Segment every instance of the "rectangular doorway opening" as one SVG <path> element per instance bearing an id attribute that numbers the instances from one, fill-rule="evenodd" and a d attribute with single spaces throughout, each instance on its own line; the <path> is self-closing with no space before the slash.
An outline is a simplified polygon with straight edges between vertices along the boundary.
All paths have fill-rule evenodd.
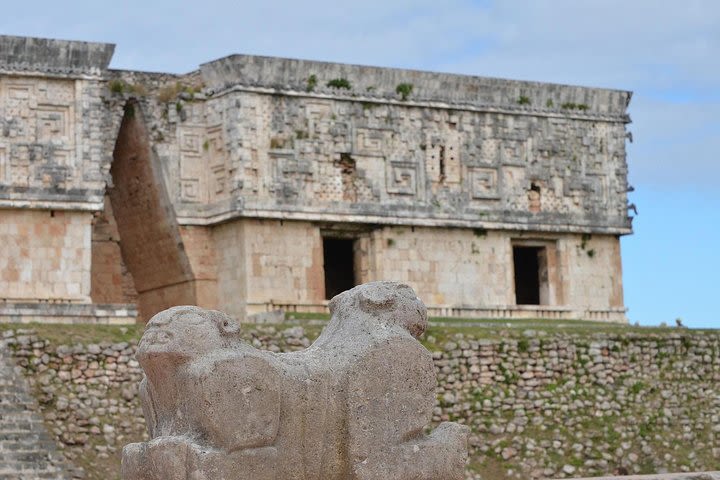
<path id="1" fill-rule="evenodd" d="M 548 290 L 547 257 L 545 247 L 525 246 L 513 246 L 514 277 L 515 283 L 515 296 L 517 305 L 536 305 L 547 304 L 548 298 Z"/>
<path id="2" fill-rule="evenodd" d="M 354 239 L 325 237 L 323 239 L 323 255 L 325 287 L 325 299 L 330 299 L 336 295 L 355 286 L 355 266 Z"/>

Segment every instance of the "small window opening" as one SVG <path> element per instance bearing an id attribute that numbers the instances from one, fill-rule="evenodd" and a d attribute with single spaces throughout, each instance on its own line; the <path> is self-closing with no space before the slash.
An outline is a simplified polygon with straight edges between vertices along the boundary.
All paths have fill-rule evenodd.
<path id="1" fill-rule="evenodd" d="M 528 204 L 530 212 L 537 213 L 541 211 L 541 187 L 534 182 L 530 185 L 530 189 L 528 192 Z"/>
<path id="2" fill-rule="evenodd" d="M 536 247 L 514 246 L 513 251 L 515 288 L 516 305 L 539 305 L 547 303 L 547 277 L 546 254 L 544 247 Z"/>
<path id="3" fill-rule="evenodd" d="M 323 240 L 323 254 L 325 286 L 325 298 L 330 299 L 336 295 L 355 286 L 355 270 L 354 239 L 343 239 L 339 238 L 325 237 Z"/>
<path id="4" fill-rule="evenodd" d="M 356 184 L 355 186 L 356 170 L 356 162 L 349 153 L 341 153 L 339 161 L 335 161 L 335 165 L 340 168 L 340 170 L 343 188 L 343 200 L 352 202 L 356 202 L 358 194 Z"/>
<path id="5" fill-rule="evenodd" d="M 445 147 L 441 145 L 440 147 L 439 145 L 439 173 L 440 181 L 442 182 L 445 178 L 445 169 L 446 171 L 445 162 Z"/>

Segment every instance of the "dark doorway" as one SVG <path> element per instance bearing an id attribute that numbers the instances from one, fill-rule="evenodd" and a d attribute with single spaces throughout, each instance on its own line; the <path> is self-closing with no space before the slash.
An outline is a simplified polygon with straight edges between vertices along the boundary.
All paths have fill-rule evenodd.
<path id="1" fill-rule="evenodd" d="M 323 241 L 324 276 L 325 280 L 325 298 L 330 299 L 336 295 L 355 286 L 354 249 L 354 239 L 348 239 L 325 237 Z"/>
<path id="2" fill-rule="evenodd" d="M 542 259 L 544 258 L 544 247 L 535 247 L 513 246 L 513 253 L 516 303 L 518 305 L 541 305 L 541 294 L 540 290 L 541 284 L 540 272 Z"/>

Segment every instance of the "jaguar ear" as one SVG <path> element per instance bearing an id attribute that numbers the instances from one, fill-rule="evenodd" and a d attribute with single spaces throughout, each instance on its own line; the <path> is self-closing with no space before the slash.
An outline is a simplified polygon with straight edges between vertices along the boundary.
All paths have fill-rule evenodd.
<path id="1" fill-rule="evenodd" d="M 361 309 L 369 313 L 387 309 L 395 305 L 397 298 L 397 294 L 394 286 L 381 282 L 377 282 L 363 285 L 359 292 L 359 302 Z"/>
<path id="2" fill-rule="evenodd" d="M 226 315 L 222 315 L 224 317 L 220 323 L 220 330 L 223 334 L 228 335 L 234 335 L 240 331 L 240 324 L 233 319 Z"/>
<path id="3" fill-rule="evenodd" d="M 228 315 L 221 312 L 213 312 L 217 317 L 216 321 L 219 329 L 225 335 L 232 335 L 236 334 L 240 332 L 240 323 Z"/>

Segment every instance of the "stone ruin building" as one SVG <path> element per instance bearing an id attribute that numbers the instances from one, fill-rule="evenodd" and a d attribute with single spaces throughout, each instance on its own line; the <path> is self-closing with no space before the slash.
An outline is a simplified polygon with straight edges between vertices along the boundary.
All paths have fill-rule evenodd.
<path id="1" fill-rule="evenodd" d="M 169 306 L 188 304 L 220 309 L 242 320 L 269 311 L 324 312 L 332 295 L 373 279 L 409 283 L 426 303 L 430 315 L 496 318 L 570 318 L 625 322 L 619 237 L 632 232 L 627 207 L 626 123 L 630 92 L 605 89 L 232 54 L 183 75 L 108 69 L 115 45 L 19 37 L 0 37 L 0 320 L 118 322 L 147 319 Z"/>

